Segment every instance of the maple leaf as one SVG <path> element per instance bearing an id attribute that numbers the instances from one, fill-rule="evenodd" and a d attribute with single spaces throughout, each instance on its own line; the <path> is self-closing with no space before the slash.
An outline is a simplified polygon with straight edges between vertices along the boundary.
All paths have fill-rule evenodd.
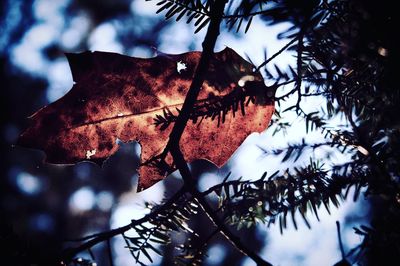
<path id="1" fill-rule="evenodd" d="M 72 164 L 85 160 L 100 164 L 119 149 L 118 139 L 123 142 L 138 141 L 142 147 L 139 170 L 139 190 L 146 189 L 175 170 L 171 154 L 164 152 L 172 126 L 178 116 L 202 52 L 192 52 L 176 55 L 163 54 L 147 59 L 129 57 L 113 53 L 99 52 L 85 52 L 78 54 L 67 54 L 75 84 L 67 94 L 53 103 L 41 109 L 30 117 L 30 127 L 19 137 L 18 144 L 27 147 L 44 150 L 46 154 L 46 162 L 60 164 Z M 269 124 L 274 109 L 273 92 L 264 85 L 262 77 L 259 72 L 253 72 L 254 66 L 242 58 L 230 48 L 225 48 L 222 52 L 213 54 L 199 96 L 180 142 L 181 151 L 189 163 L 197 159 L 208 159 L 220 168 L 250 133 L 263 131 Z"/>

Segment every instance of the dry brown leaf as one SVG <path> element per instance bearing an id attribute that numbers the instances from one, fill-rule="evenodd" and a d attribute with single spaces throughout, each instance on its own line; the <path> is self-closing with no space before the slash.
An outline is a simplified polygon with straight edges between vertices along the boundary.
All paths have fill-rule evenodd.
<path id="1" fill-rule="evenodd" d="M 86 52 L 79 54 L 67 54 L 75 84 L 65 96 L 40 110 L 30 117 L 31 125 L 20 137 L 18 143 L 23 146 L 45 150 L 47 163 L 71 164 L 86 160 L 100 164 L 119 149 L 118 140 L 125 142 L 138 141 L 142 148 L 139 171 L 139 190 L 146 189 L 163 178 L 174 170 L 172 158 L 169 154 L 164 158 L 159 157 L 166 145 L 172 126 L 189 88 L 201 54 L 200 52 L 190 52 L 178 55 L 163 54 L 153 58 L 144 59 L 103 52 Z M 197 159 L 208 159 L 220 168 L 250 133 L 263 131 L 268 125 L 274 110 L 273 93 L 265 87 L 260 73 L 253 73 L 254 66 L 246 61 L 229 47 L 212 56 L 209 68 L 194 110 L 181 139 L 180 146 L 185 158 L 189 163 Z"/>

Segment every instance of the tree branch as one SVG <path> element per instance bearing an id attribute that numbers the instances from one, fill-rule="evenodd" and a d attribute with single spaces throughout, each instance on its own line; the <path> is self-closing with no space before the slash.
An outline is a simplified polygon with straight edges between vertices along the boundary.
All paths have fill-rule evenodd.
<path id="1" fill-rule="evenodd" d="M 337 230 L 339 245 L 341 253 L 343 259 L 345 259 L 346 255 L 345 254 L 342 240 L 341 235 L 340 229 L 340 225 L 339 221 L 336 221 Z"/>
<path id="2" fill-rule="evenodd" d="M 201 245 L 199 245 L 200 247 L 199 249 L 200 251 L 205 249 L 206 248 L 208 244 L 215 235 L 219 233 L 218 227 L 217 229 L 216 229 L 205 239 Z M 195 259 L 200 255 L 202 254 L 200 252 L 196 254 Z"/>
<path id="3" fill-rule="evenodd" d="M 296 105 L 296 110 L 300 109 L 300 104 L 302 93 L 301 94 L 302 76 L 302 57 L 304 42 L 303 37 L 304 39 L 304 25 L 300 30 L 300 31 L 298 35 L 299 42 L 298 40 L 297 55 L 297 78 L 295 87 L 297 91 L 298 95 L 298 97 Z"/>
<path id="4" fill-rule="evenodd" d="M 161 207 L 156 209 L 150 213 L 146 215 L 140 219 L 134 220 L 129 224 L 122 227 L 107 231 L 95 234 L 87 237 L 81 238 L 81 240 L 88 240 L 88 241 L 75 248 L 67 248 L 63 253 L 61 257 L 63 261 L 71 261 L 77 254 L 86 250 L 104 241 L 107 241 L 115 236 L 122 234 L 129 230 L 135 226 L 143 223 L 155 218 L 162 212 L 172 206 L 172 204 L 176 202 L 186 191 L 185 186 L 177 192 L 165 203 Z M 76 240 L 79 241 L 79 239 Z"/>
<path id="5" fill-rule="evenodd" d="M 261 65 L 257 67 L 256 71 L 260 71 L 259 70 L 270 62 L 278 56 L 283 52 L 295 42 L 297 41 L 298 37 L 297 37 L 293 39 L 284 46 L 277 52 L 272 56 L 261 64 Z"/>
<path id="6" fill-rule="evenodd" d="M 203 49 L 201 57 L 193 79 L 180 113 L 171 132 L 166 149 L 171 153 L 175 164 L 180 172 L 185 183 L 185 186 L 198 201 L 211 220 L 225 237 L 240 251 L 254 260 L 259 265 L 267 266 L 272 265 L 265 261 L 258 255 L 241 243 L 240 239 L 231 233 L 224 223 L 221 221 L 212 208 L 206 201 L 201 193 L 197 189 L 197 185 L 192 176 L 179 146 L 179 141 L 189 119 L 204 80 L 206 71 L 215 46 L 216 41 L 220 31 L 220 26 L 222 19 L 224 8 L 227 2 L 227 0 L 216 1 L 211 8 L 211 21 L 206 34 L 203 44 Z"/>
<path id="7" fill-rule="evenodd" d="M 228 241 L 232 243 L 237 249 L 245 255 L 249 257 L 254 261 L 260 266 L 271 266 L 273 265 L 263 259 L 256 253 L 252 250 L 248 248 L 241 242 L 240 238 L 234 235 L 228 228 L 225 224 L 218 216 L 213 209 L 208 203 L 205 199 L 203 194 L 197 189 L 196 184 L 193 179 L 182 153 L 179 148 L 172 148 L 171 152 L 175 162 L 183 178 L 188 189 L 191 193 L 197 200 L 203 209 L 210 219 L 214 224 L 220 231 Z"/>
<path id="8" fill-rule="evenodd" d="M 220 31 L 219 29 L 225 5 L 228 0 L 221 0 L 215 2 L 211 9 L 211 20 L 204 40 L 202 44 L 203 48 L 202 54 L 195 72 L 191 85 L 187 94 L 180 113 L 170 134 L 169 140 L 165 149 L 168 150 L 174 145 L 179 145 L 179 141 L 189 119 L 191 112 L 199 94 L 202 85 L 205 78 L 205 74 L 208 67 L 211 56 L 212 56 L 215 44 Z"/>
<path id="9" fill-rule="evenodd" d="M 354 121 L 351 113 L 345 112 L 345 114 L 350 124 L 351 125 L 356 138 L 361 145 L 361 147 L 365 149 L 367 153 L 363 155 L 369 156 L 373 165 L 375 165 L 379 174 L 383 179 L 384 181 L 389 183 L 390 184 L 394 183 L 390 175 L 387 171 L 384 164 L 383 165 L 383 161 L 380 160 L 372 149 L 371 145 L 369 145 L 368 141 L 365 139 L 364 134 L 361 133 L 359 128 Z M 395 195 L 397 191 L 392 191 L 393 195 Z M 379 184 L 379 179 L 378 179 L 374 181 Z"/>

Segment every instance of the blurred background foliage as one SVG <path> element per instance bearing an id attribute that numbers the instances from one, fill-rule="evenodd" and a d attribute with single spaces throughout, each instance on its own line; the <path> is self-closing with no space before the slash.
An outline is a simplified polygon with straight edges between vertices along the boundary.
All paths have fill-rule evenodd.
<path id="1" fill-rule="evenodd" d="M 151 47 L 158 47 L 160 34 L 167 24 L 164 19 L 145 15 L 136 15 L 130 1 L 121 0 L 115 1 L 102 0 L 98 1 L 85 0 L 69 1 L 2 1 L 0 20 L 1 101 L 1 148 L 2 152 L 1 171 L 1 242 L 5 248 L 1 250 L 2 265 L 30 265 L 30 263 L 49 264 L 60 254 L 66 239 L 77 237 L 92 232 L 109 229 L 112 208 L 117 198 L 123 193 L 131 189 L 135 180 L 134 175 L 137 164 L 137 153 L 133 145 L 128 145 L 120 150 L 117 156 L 109 160 L 102 169 L 93 165 L 85 163 L 74 166 L 56 166 L 43 164 L 43 154 L 36 151 L 27 151 L 13 145 L 21 131 L 28 125 L 26 117 L 38 109 L 59 97 L 69 89 L 72 81 L 63 52 L 77 52 L 95 49 L 97 35 L 103 35 L 121 48 L 120 53 L 128 53 L 133 49 L 148 49 L 147 54 L 151 54 Z M 60 82 L 63 92 L 58 92 Z M 109 27 L 111 22 L 117 27 Z"/>
<path id="2" fill-rule="evenodd" d="M 1 241 L 5 247 L 0 250 L 2 260 L 10 265 L 49 264 L 55 261 L 66 244 L 65 240 L 109 229 L 114 209 L 118 200 L 135 186 L 139 147 L 134 144 L 124 144 L 116 156 L 110 158 L 102 169 L 87 163 L 81 163 L 75 166 L 58 166 L 42 164 L 43 154 L 37 151 L 27 151 L 13 145 L 21 131 L 27 126 L 26 116 L 62 96 L 73 85 L 64 53 L 108 49 L 131 56 L 151 57 L 155 50 L 166 48 L 178 51 L 199 49 L 198 35 L 192 36 L 195 30 L 206 26 L 207 17 L 197 16 L 190 27 L 176 35 L 175 20 L 180 12 L 169 12 L 174 5 L 165 6 L 162 12 L 168 19 L 154 13 L 165 4 L 154 0 L 153 9 L 139 0 L 9 0 L 1 3 L 0 17 L 1 105 L 1 150 L 3 155 L 0 162 L 2 175 L 0 187 L 1 221 Z M 297 59 L 292 67 L 268 66 L 262 70 L 267 82 L 285 82 L 296 85 L 277 92 L 278 112 L 270 129 L 280 133 L 293 124 L 281 118 L 291 112 L 297 117 L 302 117 L 308 131 L 317 130 L 327 138 L 321 144 L 310 143 L 289 144 L 288 148 L 265 151 L 293 164 L 299 157 L 322 146 L 333 146 L 339 151 L 347 154 L 352 159 L 329 169 L 331 178 L 337 182 L 333 192 L 340 195 L 341 187 L 355 187 L 356 193 L 365 192 L 372 205 L 370 224 L 357 227 L 356 233 L 361 236 L 361 244 L 350 255 L 348 261 L 365 265 L 395 265 L 390 261 L 399 253 L 400 221 L 398 185 L 399 179 L 399 91 L 396 87 L 396 66 L 399 44 L 394 35 L 397 23 L 395 6 L 389 1 L 338 0 L 334 1 L 298 1 L 282 0 L 272 1 L 263 9 L 260 1 L 245 0 L 228 7 L 232 17 L 225 17 L 224 31 L 231 28 L 237 38 L 250 28 L 254 16 L 260 18 L 263 24 L 272 25 L 288 21 L 290 26 L 277 37 L 289 42 L 288 49 Z M 207 251 L 219 259 L 204 263 L 216 265 L 243 265 L 247 260 L 217 235 Z M 315 174 L 326 176 L 321 164 L 311 161 L 309 168 L 283 169 L 281 179 L 300 191 L 304 180 Z M 247 245 L 258 253 L 263 248 L 269 236 L 255 226 L 237 232 Z M 234 207 L 235 199 L 224 198 L 230 217 L 238 216 L 243 220 L 253 221 L 255 212 Z M 208 235 L 211 227 L 202 213 L 191 220 L 190 227 L 201 236 Z M 98 265 L 110 265 L 106 250 L 108 245 L 102 244 L 93 249 Z M 160 265 L 172 265 L 173 245 L 167 245 L 163 250 L 165 255 L 158 261 Z M 309 111 L 310 97 L 323 97 L 325 105 L 314 112 Z M 167 196 L 178 187 L 179 181 L 173 178 L 164 183 Z M 199 174 L 209 171 L 210 165 L 200 163 L 192 165 L 192 170 Z M 347 222 L 354 224 L 361 220 L 356 214 L 349 214 Z M 185 236 L 175 234 L 173 244 L 184 242 Z M 252 193 L 259 197 L 262 193 L 248 190 Z M 258 204 L 258 197 L 248 204 Z M 194 10 L 200 7 L 193 1 Z M 336 201 L 328 198 L 328 205 Z M 321 193 L 329 188 L 323 186 Z M 199 1 L 206 4 L 213 1 Z"/>

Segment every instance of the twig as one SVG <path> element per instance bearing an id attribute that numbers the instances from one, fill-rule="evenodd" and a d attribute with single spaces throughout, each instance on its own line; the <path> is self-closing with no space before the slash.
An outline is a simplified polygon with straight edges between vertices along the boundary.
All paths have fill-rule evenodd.
<path id="1" fill-rule="evenodd" d="M 338 238 L 341 254 L 343 259 L 345 259 L 346 255 L 345 254 L 343 245 L 341 237 L 340 226 L 340 225 L 339 221 L 336 221 L 337 230 Z"/>
<path id="2" fill-rule="evenodd" d="M 372 162 L 376 165 L 380 174 L 384 179 L 386 181 L 390 183 L 394 182 L 393 181 L 389 173 L 386 171 L 385 166 L 381 160 L 377 157 L 368 143 L 365 139 L 359 128 L 354 121 L 352 115 L 352 113 L 345 112 L 345 114 L 352 127 L 354 134 L 358 141 L 361 145 L 366 151 L 366 155 L 370 157 Z"/>
<path id="3" fill-rule="evenodd" d="M 194 12 L 201 15 L 208 16 L 209 18 L 210 14 L 209 13 L 200 11 L 195 7 L 191 7 L 188 5 L 183 4 L 185 3 L 181 3 L 178 1 L 170 0 L 166 0 L 171 3 L 172 3 L 177 6 L 183 7 L 187 10 L 191 10 L 189 11 Z M 201 8 L 206 11 L 208 10 L 205 10 L 203 5 L 201 5 Z"/>
<path id="4" fill-rule="evenodd" d="M 211 58 L 217 38 L 220 32 L 220 25 L 225 5 L 228 0 L 221 0 L 215 2 L 211 9 L 211 20 L 204 40 L 202 44 L 203 48 L 202 54 L 195 72 L 191 85 L 187 94 L 181 110 L 172 130 L 166 148 L 168 150 L 174 145 L 179 145 L 179 141 L 189 119 L 192 109 L 195 104 L 205 77 L 205 74 Z"/>
<path id="5" fill-rule="evenodd" d="M 298 94 L 298 97 L 296 105 L 296 110 L 299 110 L 300 108 L 300 103 L 302 95 L 301 91 L 302 79 L 302 57 L 303 49 L 304 27 L 302 27 L 298 35 L 299 42 L 298 40 L 297 55 L 297 75 L 296 84 L 295 88 Z"/>
<path id="6" fill-rule="evenodd" d="M 150 213 L 146 215 L 140 219 L 134 220 L 129 224 L 122 227 L 100 233 L 95 234 L 87 237 L 81 238 L 84 240 L 91 239 L 77 247 L 73 248 L 69 248 L 65 250 L 61 257 L 63 261 L 69 262 L 75 256 L 79 253 L 89 249 L 97 244 L 102 242 L 107 241 L 115 236 L 122 234 L 129 230 L 135 226 L 143 223 L 155 218 L 160 213 L 167 209 L 181 197 L 186 191 L 185 187 L 183 187 L 175 194 L 164 204 L 159 208 L 156 209 Z"/>
<path id="7" fill-rule="evenodd" d="M 179 142 L 182 134 L 190 117 L 190 115 L 196 102 L 211 56 L 212 56 L 215 44 L 220 31 L 220 26 L 222 19 L 224 8 L 228 0 L 215 1 L 215 3 L 211 9 L 211 21 L 206 34 L 203 44 L 203 49 L 200 60 L 193 79 L 180 113 L 171 132 L 166 149 L 171 153 L 175 164 L 179 170 L 185 183 L 184 185 L 192 194 L 197 200 L 211 220 L 229 241 L 240 251 L 254 260 L 259 265 L 271 265 L 241 243 L 240 239 L 232 234 L 226 226 L 215 213 L 211 206 L 206 201 L 201 193 L 197 189 L 197 185 L 192 176 L 182 153 L 179 147 Z"/>
<path id="8" fill-rule="evenodd" d="M 313 93 L 301 94 L 302 97 L 306 97 L 319 96 L 326 94 L 328 93 L 326 92 L 317 92 Z"/>
<path id="9" fill-rule="evenodd" d="M 112 249 L 111 245 L 111 241 L 109 238 L 107 241 L 107 249 L 109 260 L 109 262 L 110 266 L 114 266 L 113 260 Z"/>
<path id="10" fill-rule="evenodd" d="M 214 236 L 218 233 L 219 233 L 219 229 L 217 228 L 204 240 L 202 244 L 200 244 L 197 252 L 192 260 L 193 261 L 195 262 L 197 258 L 198 259 L 202 255 L 204 254 L 202 252 L 200 252 L 206 248 L 208 244 Z"/>
<path id="11" fill-rule="evenodd" d="M 275 101 L 278 101 L 283 100 L 289 96 L 297 91 L 297 89 L 295 86 L 294 88 L 285 94 L 281 96 L 277 97 L 275 97 Z M 296 82 L 296 80 L 291 80 L 282 85 L 286 85 L 290 83 Z M 276 87 L 278 88 L 283 84 L 280 84 Z"/>
<path id="12" fill-rule="evenodd" d="M 261 65 L 257 67 L 256 71 L 258 71 L 263 67 L 268 64 L 268 63 L 274 59 L 283 52 L 295 42 L 297 41 L 298 37 L 297 37 L 293 39 L 272 56 L 261 64 Z"/>
<path id="13" fill-rule="evenodd" d="M 210 219 L 228 241 L 232 243 L 237 249 L 245 255 L 249 257 L 260 266 L 271 266 L 273 265 L 263 259 L 256 253 L 241 242 L 240 238 L 234 235 L 228 228 L 225 224 L 218 216 L 213 209 L 208 203 L 201 192 L 197 190 L 196 185 L 193 179 L 182 153 L 179 148 L 176 148 L 171 150 L 172 155 L 177 166 L 185 182 L 185 184 L 188 188 L 193 196 L 194 196 Z"/>
<path id="14" fill-rule="evenodd" d="M 229 241 L 241 252 L 252 259 L 259 266 L 272 266 L 272 264 L 266 261 L 262 258 L 256 253 L 241 242 L 240 238 L 236 236 L 229 230 L 225 224 L 217 215 L 211 207 L 202 196 L 197 196 L 196 198 L 199 202 L 202 207 L 212 221 L 217 227 L 224 236 Z"/>
<path id="15" fill-rule="evenodd" d="M 299 91 L 297 86 L 296 85 L 293 89 L 283 95 L 276 97 L 275 96 L 275 101 L 278 101 L 283 100 L 292 94 Z M 279 87 L 284 86 L 290 84 L 294 82 L 298 82 L 298 78 L 290 80 L 274 85 L 273 85 L 276 89 L 276 91 Z M 305 97 L 312 96 L 318 96 L 328 93 L 326 92 L 318 92 L 316 93 L 312 93 L 307 94 L 305 93 L 300 95 Z M 307 82 L 308 81 L 313 81 L 312 78 L 306 77 L 303 76 L 302 79 L 303 80 Z"/>
<path id="16" fill-rule="evenodd" d="M 274 10 L 258 10 L 260 11 L 250 12 L 247 14 L 240 14 L 224 15 L 223 18 L 226 19 L 233 19 L 246 18 L 251 16 L 262 15 L 269 15 L 274 13 Z"/>

